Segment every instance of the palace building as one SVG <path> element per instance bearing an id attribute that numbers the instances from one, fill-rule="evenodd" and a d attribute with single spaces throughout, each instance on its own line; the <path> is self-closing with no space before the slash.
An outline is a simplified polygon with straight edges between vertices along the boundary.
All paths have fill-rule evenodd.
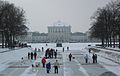
<path id="1" fill-rule="evenodd" d="M 59 42 L 63 43 L 70 42 L 76 42 L 74 43 L 79 42 L 83 42 L 81 43 L 88 42 L 95 42 L 99 41 L 95 39 L 91 39 L 89 36 L 89 32 L 84 33 L 78 32 L 76 32 L 72 33 L 71 31 L 71 27 L 70 25 L 60 21 L 58 21 L 50 25 L 48 25 L 48 33 L 44 33 L 34 32 L 28 32 L 28 33 L 27 35 L 19 36 L 16 40 L 23 42 L 34 43 L 47 43 L 45 42 L 50 43 L 55 43 Z"/>
<path id="2" fill-rule="evenodd" d="M 71 26 L 60 21 L 58 21 L 54 23 L 53 24 L 48 26 L 48 36 L 49 42 L 69 42 L 70 41 L 71 33 Z"/>

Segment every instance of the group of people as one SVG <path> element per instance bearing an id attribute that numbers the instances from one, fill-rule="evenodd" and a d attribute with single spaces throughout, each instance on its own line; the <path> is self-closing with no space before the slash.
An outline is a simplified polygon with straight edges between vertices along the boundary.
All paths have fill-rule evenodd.
<path id="1" fill-rule="evenodd" d="M 45 58 L 44 56 L 41 60 L 42 66 L 44 68 L 46 68 L 46 72 L 49 73 L 50 73 L 50 71 L 52 67 L 51 66 L 51 62 L 48 62 L 50 61 L 45 59 L 52 58 L 57 58 L 57 50 L 51 48 L 51 49 L 48 48 L 45 52 Z M 38 49 L 36 48 L 35 47 L 34 52 L 28 52 L 28 59 L 31 60 L 29 59 L 34 60 L 32 59 L 36 60 L 37 55 L 37 51 L 40 51 L 39 47 Z M 59 74 L 58 73 L 58 69 L 60 66 L 59 62 L 58 61 L 57 59 L 53 64 L 54 72 L 55 73 Z M 34 65 L 33 63 L 32 66 L 32 70 L 35 71 L 36 70 L 36 64 Z M 44 50 L 43 46 L 42 48 L 42 52 Z"/>
<path id="2" fill-rule="evenodd" d="M 43 68 L 46 68 L 47 73 L 49 73 L 51 69 L 51 63 L 50 62 L 46 63 L 46 58 L 44 56 L 41 61 L 43 65 Z M 60 63 L 59 65 L 58 60 L 56 60 L 53 64 L 54 69 L 54 73 L 58 73 L 58 68 L 60 67 Z"/>
<path id="3" fill-rule="evenodd" d="M 35 52 L 30 52 L 32 53 L 28 52 L 28 59 L 32 59 L 31 60 L 35 59 L 35 61 L 37 57 L 37 53 Z"/>
<path id="4" fill-rule="evenodd" d="M 92 57 L 93 63 L 97 63 L 97 54 L 95 54 L 93 53 Z M 85 58 L 85 62 L 88 63 L 88 60 L 89 58 L 87 53 L 84 58 Z"/>
<path id="5" fill-rule="evenodd" d="M 93 54 L 92 59 L 93 59 L 93 63 L 97 63 L 97 54 Z"/>
<path id="6" fill-rule="evenodd" d="M 64 53 L 65 50 L 63 46 L 62 50 Z M 69 47 L 67 47 L 67 51 L 69 51 Z"/>
<path id="7" fill-rule="evenodd" d="M 51 48 L 52 49 L 48 48 L 45 52 L 45 57 L 48 58 L 57 58 L 57 48 L 56 50 Z"/>

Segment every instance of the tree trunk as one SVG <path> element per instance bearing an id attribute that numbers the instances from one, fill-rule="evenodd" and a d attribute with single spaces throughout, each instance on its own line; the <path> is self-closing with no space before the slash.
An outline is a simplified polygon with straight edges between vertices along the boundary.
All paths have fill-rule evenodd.
<path id="1" fill-rule="evenodd" d="M 115 48 L 115 36 L 113 36 L 113 48 Z"/>
<path id="2" fill-rule="evenodd" d="M 112 47 L 112 40 L 110 35 L 109 39 L 110 37 L 110 47 Z"/>
<path id="3" fill-rule="evenodd" d="M 104 47 L 104 38 L 100 39 L 102 40 L 102 47 Z"/>
<path id="4" fill-rule="evenodd" d="M 2 30 L 2 48 L 4 48 L 4 32 Z"/>
<path id="5" fill-rule="evenodd" d="M 119 49 L 120 47 L 120 33 L 119 36 L 119 40 L 118 38 L 119 45 Z"/>

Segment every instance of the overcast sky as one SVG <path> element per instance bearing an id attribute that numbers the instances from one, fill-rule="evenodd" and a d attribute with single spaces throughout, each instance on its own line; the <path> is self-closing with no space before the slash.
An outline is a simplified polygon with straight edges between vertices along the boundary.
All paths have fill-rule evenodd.
<path id="1" fill-rule="evenodd" d="M 73 27 L 71 28 L 72 32 L 86 32 L 90 27 L 90 18 L 97 9 L 98 7 L 102 7 L 106 5 L 107 3 L 111 1 L 112 0 L 6 0 L 9 1 L 11 3 L 15 3 L 15 5 L 20 7 L 24 9 L 26 11 L 26 15 L 25 13 L 27 20 L 28 18 L 27 25 L 30 29 L 30 31 L 39 31 L 40 33 L 43 32 L 47 32 L 47 26 L 50 25 L 55 22 L 59 20 L 60 20 L 65 23 L 69 24 Z"/>

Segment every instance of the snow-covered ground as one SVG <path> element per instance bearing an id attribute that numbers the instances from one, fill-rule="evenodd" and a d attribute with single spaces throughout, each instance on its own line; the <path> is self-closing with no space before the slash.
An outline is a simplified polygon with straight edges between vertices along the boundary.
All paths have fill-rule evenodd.
<path id="1" fill-rule="evenodd" d="M 103 72 L 104 73 L 110 72 L 106 75 L 111 76 L 108 74 L 112 73 L 111 74 L 112 76 L 116 76 L 112 74 L 116 74 L 118 76 L 120 76 L 120 64 L 116 63 L 115 62 L 111 60 L 111 58 L 113 59 L 118 58 L 119 60 L 119 56 L 116 56 L 116 54 L 119 55 L 120 53 L 118 52 L 111 51 L 106 53 L 106 50 L 104 49 L 98 49 L 103 51 L 97 53 L 98 55 L 98 64 L 92 64 L 92 54 L 89 54 L 88 51 L 88 45 L 95 46 L 95 43 L 65 43 L 61 44 L 64 45 L 61 47 L 56 47 L 56 44 L 54 43 L 35 43 L 33 44 L 29 44 L 33 47 L 31 48 L 25 48 L 19 49 L 12 51 L 8 52 L 0 53 L 0 76 L 102 76 Z M 52 68 L 50 74 L 48 74 L 46 73 L 46 69 L 41 66 L 37 68 L 36 69 L 35 67 L 36 71 L 32 71 L 31 63 L 32 65 L 35 61 L 36 62 L 40 61 L 41 58 L 39 58 L 36 60 L 27 60 L 27 53 L 32 51 L 36 48 L 38 48 L 42 50 L 42 46 L 43 47 L 45 51 L 48 47 L 49 48 L 57 49 L 59 53 L 58 57 L 57 61 L 58 60 L 61 65 L 60 64 L 59 72 L 58 74 L 54 74 L 54 70 L 52 66 Z M 84 57 L 86 53 L 87 54 L 89 55 L 89 63 L 85 63 Z M 72 59 L 71 63 L 68 58 L 68 56 L 71 52 L 75 58 L 76 59 Z M 50 61 L 51 63 L 55 62 L 56 59 L 49 59 L 46 61 Z M 23 57 L 25 58 L 24 63 L 25 61 L 25 64 L 21 63 L 22 60 L 20 59 Z M 41 51 L 41 52 L 40 56 L 42 57 L 44 56 L 44 52 Z M 4 51 L 9 49 L 0 49 L 0 51 Z M 108 55 L 110 55 L 114 54 L 113 55 L 115 54 L 115 58 L 114 56 L 112 57 Z M 62 51 L 63 47 L 64 47 L 65 51 L 64 52 Z M 68 52 L 67 47 L 69 47 L 69 51 Z M 17 67 L 20 66 L 22 67 Z M 47 46 L 45 45 L 47 44 Z M 117 59 L 116 60 L 117 62 Z"/>

